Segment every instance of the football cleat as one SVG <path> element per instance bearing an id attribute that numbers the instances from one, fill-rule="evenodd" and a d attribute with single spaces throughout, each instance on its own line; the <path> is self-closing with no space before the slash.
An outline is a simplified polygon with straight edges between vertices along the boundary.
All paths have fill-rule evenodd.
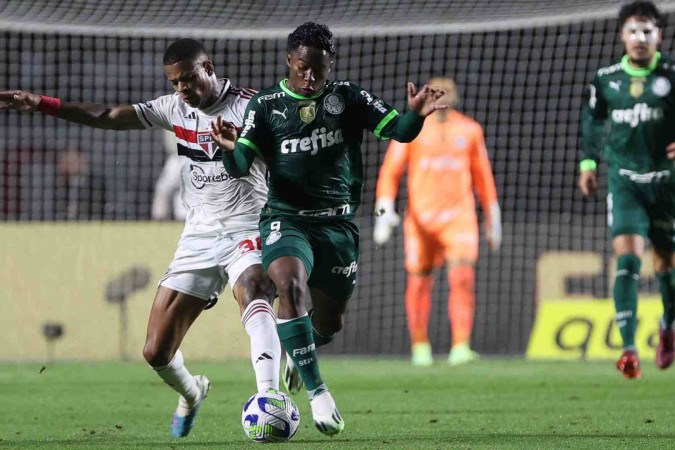
<path id="1" fill-rule="evenodd" d="M 656 365 L 661 369 L 666 369 L 672 364 L 675 357 L 675 330 L 667 330 L 662 327 L 659 331 L 659 342 L 656 351 Z"/>
<path id="2" fill-rule="evenodd" d="M 303 388 L 303 382 L 299 372 L 297 368 L 293 362 L 292 358 L 287 354 L 286 357 L 286 362 L 283 374 L 283 381 L 286 388 L 290 394 L 295 395 Z"/>
<path id="3" fill-rule="evenodd" d="M 345 423 L 338 411 L 334 401 L 329 391 L 325 390 L 310 400 L 310 404 L 314 423 L 317 429 L 323 434 L 331 436 L 339 433 L 343 431 L 345 427 Z"/>
<path id="4" fill-rule="evenodd" d="M 420 342 L 412 345 L 411 350 L 411 362 L 413 366 L 431 366 L 433 363 L 433 358 L 431 346 L 428 342 Z"/>
<path id="5" fill-rule="evenodd" d="M 210 389 L 210 383 L 207 377 L 202 375 L 194 376 L 198 388 L 200 392 L 200 398 L 191 408 L 183 396 L 179 396 L 179 403 L 178 407 L 174 413 L 171 428 L 171 435 L 176 438 L 184 437 L 188 435 L 193 427 L 196 416 L 204 400 L 207 396 Z"/>
<path id="6" fill-rule="evenodd" d="M 623 353 L 619 360 L 617 361 L 616 365 L 617 369 L 621 372 L 626 379 L 639 379 L 641 376 L 640 362 L 637 354 L 634 350 L 626 349 Z"/>
<path id="7" fill-rule="evenodd" d="M 448 357 L 448 362 L 451 366 L 455 366 L 473 362 L 479 359 L 478 353 L 472 350 L 467 343 L 459 344 L 452 347 Z"/>

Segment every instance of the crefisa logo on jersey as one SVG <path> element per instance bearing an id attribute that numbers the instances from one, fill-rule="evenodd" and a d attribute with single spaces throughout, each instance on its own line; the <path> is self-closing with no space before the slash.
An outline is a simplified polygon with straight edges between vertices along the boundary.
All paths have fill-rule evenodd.
<path id="1" fill-rule="evenodd" d="M 660 97 L 665 97 L 670 93 L 671 89 L 671 83 L 667 78 L 663 77 L 658 77 L 653 81 L 652 86 L 652 92 L 656 95 Z"/>
<path id="2" fill-rule="evenodd" d="M 327 112 L 333 115 L 339 115 L 344 111 L 345 107 L 345 103 L 343 98 L 339 94 L 331 93 L 325 97 L 323 102 L 324 108 Z"/>
<path id="3" fill-rule="evenodd" d="M 209 158 L 213 158 L 218 148 L 213 141 L 212 136 L 211 138 L 210 132 L 197 132 L 197 140 L 198 144 L 202 149 L 209 157 Z"/>

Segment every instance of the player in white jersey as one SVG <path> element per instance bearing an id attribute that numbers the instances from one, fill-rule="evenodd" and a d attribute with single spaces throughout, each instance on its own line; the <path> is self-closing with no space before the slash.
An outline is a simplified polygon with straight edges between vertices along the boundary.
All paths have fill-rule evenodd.
<path id="1" fill-rule="evenodd" d="M 143 356 L 159 376 L 180 395 L 178 407 L 174 413 L 171 431 L 174 437 L 184 437 L 190 432 L 197 412 L 210 387 L 208 379 L 201 375 L 192 376 L 185 366 L 180 345 L 188 329 L 214 295 L 222 291 L 228 280 L 239 305 L 243 324 L 250 337 L 251 354 L 258 390 L 279 387 L 280 344 L 276 330 L 276 319 L 271 306 L 276 290 L 263 271 L 258 227 L 259 215 L 267 196 L 264 165 L 260 163 L 252 168 L 250 176 L 238 179 L 229 176 L 222 165 L 221 151 L 213 141 L 219 117 L 241 128 L 245 108 L 254 91 L 232 87 L 229 80 L 216 77 L 213 63 L 200 43 L 191 39 L 181 39 L 171 44 L 163 55 L 164 71 L 176 92 L 144 103 L 114 106 L 63 102 L 59 99 L 20 91 L 0 92 L 0 109 L 13 109 L 21 111 L 38 111 L 95 128 L 125 130 L 158 127 L 173 131 L 176 135 L 178 152 L 183 162 L 181 173 L 181 197 L 188 210 L 185 227 L 173 260 L 159 285 L 150 314 Z"/>

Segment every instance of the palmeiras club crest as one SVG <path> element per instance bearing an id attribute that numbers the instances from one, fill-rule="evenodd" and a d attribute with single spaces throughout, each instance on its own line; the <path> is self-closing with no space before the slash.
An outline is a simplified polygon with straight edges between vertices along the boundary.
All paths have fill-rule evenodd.
<path id="1" fill-rule="evenodd" d="M 205 132 L 197 132 L 197 138 L 198 144 L 202 149 L 206 153 L 210 159 L 213 159 L 218 149 L 217 145 L 213 140 L 209 131 Z"/>

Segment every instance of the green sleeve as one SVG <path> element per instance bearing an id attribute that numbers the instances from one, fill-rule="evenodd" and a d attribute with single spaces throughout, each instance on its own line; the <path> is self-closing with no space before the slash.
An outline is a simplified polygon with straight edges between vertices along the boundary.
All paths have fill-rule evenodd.
<path id="1" fill-rule="evenodd" d="M 256 152 L 250 147 L 240 141 L 235 144 L 235 148 L 232 152 L 223 151 L 223 163 L 228 174 L 235 178 L 240 178 L 249 174 L 250 168 L 256 156 Z"/>
<path id="2" fill-rule="evenodd" d="M 383 135 L 403 143 L 407 143 L 412 141 L 417 137 L 423 126 L 425 118 L 413 111 L 409 111 L 401 116 L 396 116 L 390 125 L 391 131 L 384 131 Z"/>
<path id="3" fill-rule="evenodd" d="M 582 161 L 582 170 L 592 170 L 599 160 L 603 145 L 606 121 L 608 114 L 608 108 L 607 103 L 602 95 L 597 76 L 590 85 L 587 91 L 582 112 L 581 137 Z"/>

